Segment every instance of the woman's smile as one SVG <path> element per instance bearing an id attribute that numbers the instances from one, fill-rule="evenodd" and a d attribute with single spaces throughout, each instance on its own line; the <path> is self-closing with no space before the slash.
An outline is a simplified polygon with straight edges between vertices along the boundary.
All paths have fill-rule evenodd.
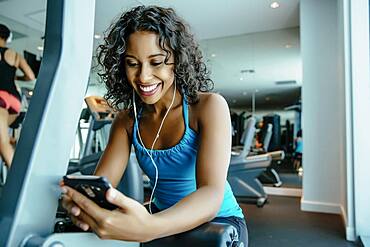
<path id="1" fill-rule="evenodd" d="M 146 85 L 142 84 L 138 84 L 138 90 L 141 96 L 148 97 L 153 95 L 162 88 L 162 83 L 159 83 L 155 84 Z"/>

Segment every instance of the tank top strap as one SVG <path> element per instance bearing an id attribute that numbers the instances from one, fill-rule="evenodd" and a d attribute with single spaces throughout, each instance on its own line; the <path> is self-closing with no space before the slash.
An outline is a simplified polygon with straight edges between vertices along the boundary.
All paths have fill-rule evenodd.
<path id="1" fill-rule="evenodd" d="M 137 137 L 137 130 L 139 127 L 139 121 L 141 117 L 143 107 L 142 109 L 142 106 L 139 110 L 139 111 L 135 119 L 134 118 L 133 134 L 133 139 L 136 139 Z"/>
<path id="2" fill-rule="evenodd" d="M 187 95 L 183 94 L 183 104 L 182 102 L 183 109 L 183 113 L 184 121 L 186 129 L 190 128 L 189 127 L 189 119 L 188 114 L 189 116 L 188 111 L 188 105 L 187 101 L 186 96 Z"/>
<path id="3" fill-rule="evenodd" d="M 5 52 L 8 48 L 6 48 L 0 47 L 0 54 L 1 56 L 0 61 L 6 61 L 4 60 Z"/>

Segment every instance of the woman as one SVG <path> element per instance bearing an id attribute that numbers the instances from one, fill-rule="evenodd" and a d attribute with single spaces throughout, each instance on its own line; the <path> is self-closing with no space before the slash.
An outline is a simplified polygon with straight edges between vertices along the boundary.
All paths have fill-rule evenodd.
<path id="1" fill-rule="evenodd" d="M 7 43 L 10 43 L 12 35 L 8 27 L 0 23 L 0 154 L 8 168 L 10 168 L 14 153 L 14 149 L 10 143 L 10 138 L 8 132 L 8 128 L 14 121 L 20 112 L 21 106 L 21 98 L 14 81 L 16 79 L 25 81 L 34 80 L 35 76 L 31 69 L 24 58 L 13 50 L 6 47 Z M 17 69 L 19 69 L 23 72 L 24 76 L 20 77 L 16 76 Z"/>
<path id="2" fill-rule="evenodd" d="M 100 45 L 99 61 L 105 70 L 101 75 L 108 91 L 105 97 L 114 108 L 122 110 L 113 121 L 109 142 L 95 172 L 96 175 L 107 177 L 115 187 L 118 183 L 126 167 L 132 145 L 134 146 L 137 158 L 142 169 L 150 178 L 153 189 L 148 212 L 144 206 L 113 189 L 109 190 L 107 194 L 108 201 L 118 206 L 117 210 L 109 211 L 101 208 L 73 189 L 62 185 L 64 194 L 63 205 L 71 215 L 72 221 L 83 230 L 91 229 L 102 238 L 144 242 L 190 230 L 208 221 L 225 222 L 234 225 L 237 229 L 242 243 L 247 247 L 247 234 L 245 220 L 226 179 L 231 149 L 231 123 L 227 103 L 219 94 L 207 93 L 213 86 L 198 46 L 183 21 L 175 14 L 174 10 L 152 6 L 139 6 L 125 13 L 111 26 L 104 45 Z"/>
<path id="3" fill-rule="evenodd" d="M 295 170 L 297 171 L 299 175 L 303 175 L 302 162 L 303 145 L 302 130 L 301 128 L 300 130 L 298 130 L 296 139 L 294 141 L 295 144 L 294 159 L 293 165 Z"/>

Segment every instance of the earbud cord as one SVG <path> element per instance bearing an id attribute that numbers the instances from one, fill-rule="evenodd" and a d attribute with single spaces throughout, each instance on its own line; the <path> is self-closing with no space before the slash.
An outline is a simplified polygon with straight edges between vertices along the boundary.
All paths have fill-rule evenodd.
<path id="1" fill-rule="evenodd" d="M 140 134 L 139 125 L 137 119 L 137 113 L 135 99 L 135 92 L 133 89 L 133 104 L 135 120 L 135 123 L 137 127 L 138 135 L 141 144 L 147 154 L 150 158 L 155 169 L 155 181 L 152 192 L 150 197 L 149 206 L 149 211 L 151 215 L 152 213 L 151 206 L 155 190 L 157 185 L 158 179 L 158 168 L 151 154 L 153 150 L 155 144 L 159 137 L 159 135 L 165 120 L 169 112 L 173 105 L 175 100 L 176 90 L 176 81 L 175 81 L 173 97 L 168 109 L 165 114 L 162 120 L 159 128 L 156 135 L 151 147 L 150 151 L 151 153 L 149 153 L 143 142 Z"/>

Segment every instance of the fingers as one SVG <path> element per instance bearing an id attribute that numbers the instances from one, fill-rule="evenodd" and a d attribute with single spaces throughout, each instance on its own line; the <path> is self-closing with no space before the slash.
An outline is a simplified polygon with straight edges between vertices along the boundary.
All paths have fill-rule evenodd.
<path id="1" fill-rule="evenodd" d="M 110 188 L 107 192 L 106 195 L 106 199 L 111 203 L 117 206 L 122 209 L 126 209 L 130 208 L 131 203 L 130 201 L 131 199 L 122 194 L 122 193 L 114 188 Z"/>
<path id="2" fill-rule="evenodd" d="M 76 205 L 69 196 L 64 194 L 62 197 L 62 207 L 67 210 L 67 212 L 71 213 L 71 209 L 76 206 Z"/>
<path id="3" fill-rule="evenodd" d="M 70 216 L 71 219 L 73 223 L 74 224 L 80 228 L 85 231 L 89 230 L 91 228 L 96 228 L 96 224 L 95 220 L 91 217 L 87 213 L 83 211 L 84 208 L 88 210 L 90 210 L 90 205 L 88 205 L 83 207 L 80 205 L 85 205 L 93 202 L 86 198 L 83 198 L 84 196 L 76 191 L 68 187 L 64 186 L 62 189 L 67 193 L 63 195 L 62 204 L 63 208 L 65 208 Z"/>
<path id="4" fill-rule="evenodd" d="M 104 218 L 104 214 L 106 210 L 100 207 L 94 202 L 89 199 L 85 196 L 73 189 L 67 186 L 62 187 L 67 190 L 66 195 L 70 197 L 70 198 L 80 210 L 85 212 L 94 219 L 98 221 Z M 69 209 L 72 210 L 72 208 Z"/>
<path id="5" fill-rule="evenodd" d="M 86 231 L 90 229 L 89 225 L 84 222 L 77 217 L 72 215 L 73 216 L 70 216 L 72 223 L 83 230 Z"/>
<path id="6" fill-rule="evenodd" d="M 72 199 L 72 198 L 65 194 L 62 198 L 62 206 L 68 213 L 72 215 L 77 216 L 79 215 L 81 210 L 80 209 L 74 202 Z"/>
<path id="7" fill-rule="evenodd" d="M 78 217 L 79 216 L 81 212 L 80 208 L 76 205 L 68 195 L 63 195 L 62 203 L 62 207 L 67 211 L 70 216 Z"/>
<path id="8" fill-rule="evenodd" d="M 79 227 L 83 230 L 86 231 L 89 229 L 95 230 L 99 228 L 99 224 L 97 223 L 95 219 L 92 218 L 92 217 L 82 210 L 79 210 L 78 213 L 74 214 L 73 211 L 71 217 L 73 223 Z"/>
<path id="9" fill-rule="evenodd" d="M 85 231 L 86 231 L 89 229 L 89 225 L 84 222 L 84 221 L 79 219 L 78 217 L 81 213 L 81 211 L 68 195 L 66 195 L 64 194 L 62 198 L 62 206 L 68 213 L 74 225 L 78 226 L 80 228 Z"/>
<path id="10" fill-rule="evenodd" d="M 62 186 L 60 187 L 64 186 L 64 180 L 60 180 L 59 182 L 59 186 Z"/>

